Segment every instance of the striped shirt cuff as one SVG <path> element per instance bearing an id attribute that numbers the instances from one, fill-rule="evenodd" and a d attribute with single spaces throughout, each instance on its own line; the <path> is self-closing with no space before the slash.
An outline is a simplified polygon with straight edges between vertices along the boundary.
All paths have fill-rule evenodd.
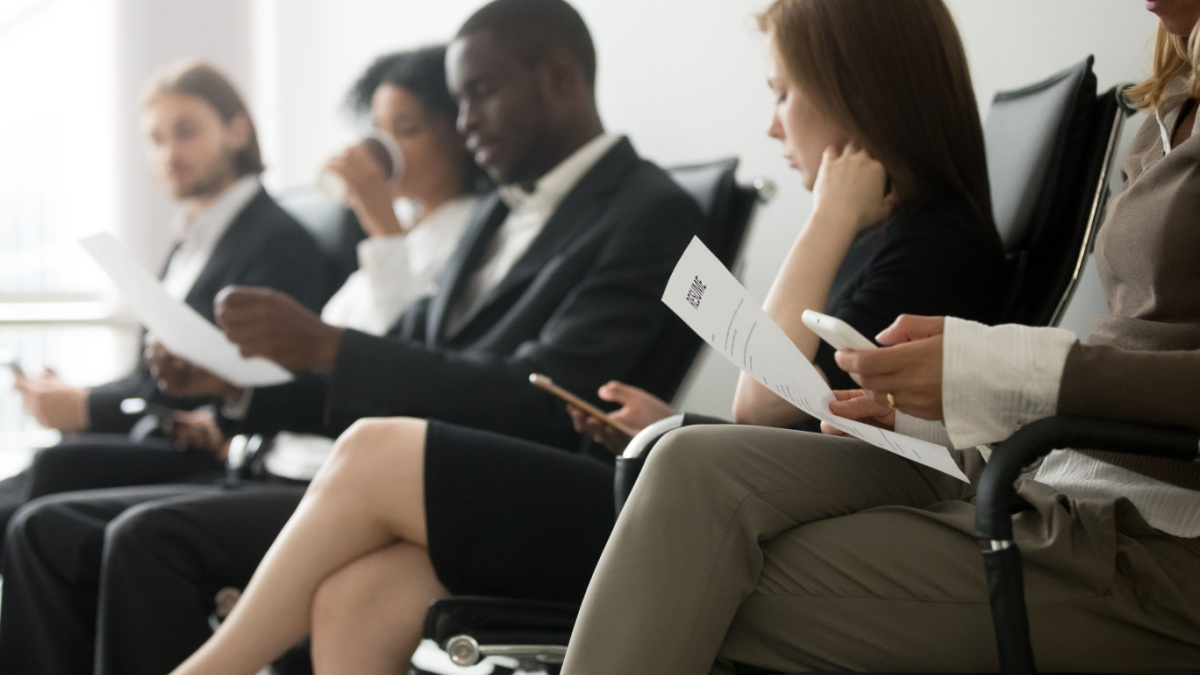
<path id="1" fill-rule="evenodd" d="M 1077 339 L 1073 332 L 1063 329 L 1005 325 L 994 327 L 954 318 L 946 318 L 943 345 L 943 411 L 947 433 L 955 448 L 965 448 L 1004 440 L 1024 424 L 1055 414 L 1061 378 L 1068 352 Z"/>

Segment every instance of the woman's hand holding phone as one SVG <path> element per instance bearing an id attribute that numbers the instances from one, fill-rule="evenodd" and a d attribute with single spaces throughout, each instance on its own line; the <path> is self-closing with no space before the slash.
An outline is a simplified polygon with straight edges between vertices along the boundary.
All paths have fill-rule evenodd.
<path id="1" fill-rule="evenodd" d="M 591 415 L 579 407 L 567 404 L 577 432 L 590 436 L 596 441 L 616 453 L 621 452 L 629 442 L 632 436 L 650 424 L 677 413 L 675 409 L 669 404 L 640 388 L 612 380 L 598 390 L 599 399 L 620 404 L 623 406 L 607 416 L 625 429 L 618 429 Z"/>
<path id="2" fill-rule="evenodd" d="M 838 351 L 835 355 L 838 365 L 844 370 L 880 404 L 891 394 L 896 409 L 919 418 L 930 420 L 943 420 L 942 373 L 944 317 L 927 317 L 903 315 L 877 336 L 877 340 L 887 347 L 871 351 Z"/>

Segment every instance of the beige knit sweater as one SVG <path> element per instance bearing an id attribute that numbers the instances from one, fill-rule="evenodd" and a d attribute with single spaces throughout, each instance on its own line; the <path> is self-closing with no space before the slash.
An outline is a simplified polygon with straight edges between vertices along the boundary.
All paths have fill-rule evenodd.
<path id="1" fill-rule="evenodd" d="M 1165 154 L 1158 122 L 1151 116 L 1139 131 L 1121 167 L 1127 177 L 1124 191 L 1115 199 L 1097 241 L 1095 261 L 1108 300 L 1109 314 L 1095 318 L 1086 344 L 1075 344 L 1068 356 L 1056 408 L 1060 414 L 1089 416 L 1200 429 L 1200 138 L 1192 137 Z M 1187 463 L 1098 452 L 1088 452 L 1099 459 L 1181 487 L 1200 490 L 1200 462 Z"/>

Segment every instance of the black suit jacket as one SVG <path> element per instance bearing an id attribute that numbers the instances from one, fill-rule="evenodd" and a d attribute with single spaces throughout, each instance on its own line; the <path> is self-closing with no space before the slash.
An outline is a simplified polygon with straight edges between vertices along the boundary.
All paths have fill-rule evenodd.
<path id="1" fill-rule="evenodd" d="M 613 378 L 639 383 L 636 368 L 674 317 L 659 299 L 672 269 L 702 220 L 698 205 L 661 168 L 639 158 L 628 140 L 622 140 L 597 162 L 565 198 L 527 250 L 501 282 L 475 308 L 457 332 L 447 332 L 447 310 L 480 264 L 492 237 L 509 212 L 496 193 L 484 200 L 441 276 L 434 294 L 412 304 L 384 338 L 346 330 L 332 375 L 301 374 L 295 383 L 256 391 L 245 421 L 229 430 L 258 434 L 287 430 L 336 436 L 357 418 L 399 415 L 438 419 L 566 447 L 578 444 L 562 402 L 528 384 L 529 373 L 541 372 L 582 396 L 594 399 L 597 387 Z M 669 395 L 658 382 L 639 382 L 662 395 Z"/>
<path id="2" fill-rule="evenodd" d="M 214 299 L 220 290 L 232 284 L 270 287 L 288 294 L 306 306 L 318 311 L 326 299 L 323 275 L 324 265 L 315 243 L 306 230 L 281 208 L 265 191 L 260 189 L 232 222 L 215 247 L 212 254 L 185 299 L 186 303 L 210 321 L 214 321 Z M 195 399 L 174 399 L 160 394 L 142 360 L 139 349 L 137 368 L 123 379 L 93 388 L 88 399 L 90 432 L 126 432 L 138 419 L 119 410 L 121 400 L 131 397 L 149 397 L 172 408 L 191 409 L 208 401 Z"/>

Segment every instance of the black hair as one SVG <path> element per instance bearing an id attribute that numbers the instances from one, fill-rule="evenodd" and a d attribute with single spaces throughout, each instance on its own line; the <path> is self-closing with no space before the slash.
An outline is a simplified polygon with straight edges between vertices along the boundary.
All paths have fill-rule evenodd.
<path id="1" fill-rule="evenodd" d="M 418 98 L 428 113 L 444 118 L 454 126 L 458 112 L 458 102 L 448 90 L 445 69 L 446 46 L 435 45 L 414 50 L 387 54 L 376 58 L 359 77 L 346 94 L 345 105 L 356 117 L 363 118 L 370 116 L 372 99 L 376 90 L 383 85 L 389 85 L 406 90 Z M 465 153 L 467 168 L 464 178 L 464 189 L 469 192 L 481 193 L 489 190 L 494 186 L 485 172 L 475 164 L 469 153 Z"/>
<path id="2" fill-rule="evenodd" d="M 447 88 L 445 69 L 446 46 L 436 45 L 414 50 L 387 54 L 376 58 L 361 75 L 346 95 L 346 106 L 356 115 L 365 117 L 370 114 L 372 98 L 379 86 L 386 84 L 402 88 L 417 96 L 428 111 L 453 119 L 457 116 L 457 102 Z"/>
<path id="3" fill-rule="evenodd" d="M 470 16 L 456 34 L 459 38 L 481 31 L 490 31 L 498 37 L 508 41 L 528 65 L 536 65 L 551 49 L 565 49 L 575 58 L 582 70 L 588 85 L 594 89 L 596 74 L 596 57 L 594 44 L 587 26 L 576 9 L 563 0 L 493 0 Z"/>

